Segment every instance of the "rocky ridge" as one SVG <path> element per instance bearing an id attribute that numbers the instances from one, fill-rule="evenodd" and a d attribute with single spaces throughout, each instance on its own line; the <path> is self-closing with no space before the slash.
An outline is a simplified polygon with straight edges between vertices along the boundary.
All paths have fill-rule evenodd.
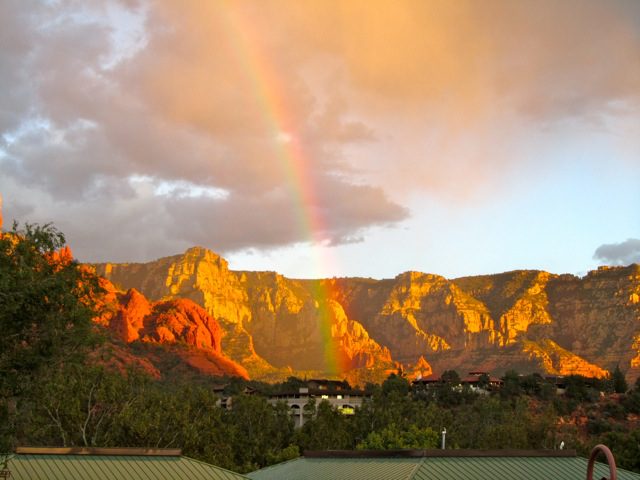
<path id="1" fill-rule="evenodd" d="M 158 355 L 163 348 L 166 354 L 178 357 L 180 361 L 195 370 L 205 374 L 238 376 L 248 378 L 246 369 L 226 356 L 222 350 L 221 342 L 223 331 L 219 323 L 200 306 L 190 299 L 182 298 L 163 300 L 152 302 L 134 288 L 121 292 L 107 280 L 102 280 L 102 286 L 106 292 L 102 300 L 100 317 L 95 322 L 105 327 L 111 332 L 113 341 L 108 343 L 108 355 L 116 366 L 126 363 L 136 364 L 157 378 L 162 373 L 149 356 L 139 356 L 128 346 L 133 343 L 152 344 L 162 348 L 155 350 Z"/>
<path id="2" fill-rule="evenodd" d="M 619 364 L 632 378 L 640 374 L 640 266 L 602 268 L 581 278 L 538 271 L 518 271 L 450 280 L 437 275 L 418 272 L 404 272 L 393 279 L 377 280 L 358 278 L 315 280 L 293 280 L 273 272 L 232 272 L 223 258 L 204 248 L 196 247 L 178 255 L 143 264 L 96 264 L 97 272 L 125 290 L 134 288 L 154 302 L 187 298 L 197 303 L 220 324 L 222 352 L 245 367 L 252 378 L 275 379 L 296 373 L 344 377 L 359 381 L 379 379 L 400 365 L 407 371 L 440 371 L 451 368 L 461 371 L 484 369 L 498 373 L 513 367 L 525 371 L 602 376 Z M 139 325 L 139 319 L 131 318 L 130 325 Z"/>

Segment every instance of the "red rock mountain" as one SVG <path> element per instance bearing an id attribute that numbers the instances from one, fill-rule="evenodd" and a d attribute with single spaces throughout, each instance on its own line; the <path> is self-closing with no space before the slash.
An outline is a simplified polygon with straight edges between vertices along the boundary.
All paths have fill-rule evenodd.
<path id="1" fill-rule="evenodd" d="M 400 364 L 409 372 L 437 372 L 453 368 L 462 372 L 483 369 L 498 373 L 514 367 L 520 371 L 541 371 L 559 374 L 576 373 L 601 376 L 618 364 L 633 378 L 640 374 L 640 266 L 602 268 L 581 278 L 538 271 L 518 271 L 450 280 L 440 276 L 418 272 L 407 272 L 386 280 L 351 278 L 319 280 L 292 280 L 272 272 L 233 272 L 224 259 L 212 252 L 197 246 L 178 255 L 143 264 L 97 264 L 97 272 L 124 290 L 134 288 L 156 303 L 187 298 L 196 303 L 220 324 L 221 335 L 213 333 L 200 313 L 180 314 L 180 319 L 150 328 L 144 319 L 161 313 L 161 308 L 142 302 L 140 293 L 127 292 L 121 303 L 132 306 L 113 324 L 123 338 L 156 341 L 173 337 L 194 345 L 210 342 L 235 361 L 244 366 L 252 378 L 271 380 L 297 373 L 346 377 L 353 381 L 379 380 Z"/>
<path id="2" fill-rule="evenodd" d="M 202 373 L 217 375 L 228 375 L 249 378 L 246 369 L 223 354 L 221 346 L 223 331 L 219 323 L 200 306 L 191 300 L 182 298 L 151 302 L 137 290 L 132 288 L 125 292 L 120 292 L 109 282 L 105 280 L 102 285 L 106 291 L 103 308 L 104 314 L 96 321 L 109 329 L 124 346 L 134 342 L 158 345 L 167 353 L 179 358 L 181 362 Z M 137 363 L 154 376 L 161 375 L 160 369 L 155 366 L 152 358 L 142 358 L 126 348 L 116 346 L 113 350 L 117 359 L 131 363 Z"/>

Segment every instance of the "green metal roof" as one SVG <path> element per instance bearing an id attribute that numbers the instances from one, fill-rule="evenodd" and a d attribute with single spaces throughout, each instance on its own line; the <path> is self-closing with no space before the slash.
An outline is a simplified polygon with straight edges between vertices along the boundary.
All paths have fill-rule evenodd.
<path id="1" fill-rule="evenodd" d="M 489 457 L 475 458 L 471 457 L 463 458 L 449 457 L 447 458 L 424 458 L 422 463 L 413 476 L 408 478 L 415 480 L 431 480 L 453 478 L 464 480 L 474 480 L 494 478 L 533 480 L 586 480 L 588 460 L 580 457 Z M 605 464 L 597 463 L 594 472 L 594 478 L 609 478 L 609 467 Z M 640 474 L 617 469 L 618 480 L 640 480 Z"/>
<path id="2" fill-rule="evenodd" d="M 431 457 L 395 458 L 376 457 L 372 458 L 307 458 L 303 457 L 250 473 L 247 476 L 255 480 L 319 480 L 323 479 L 344 480 L 441 480 L 447 479 L 466 480 L 497 479 L 538 480 L 585 480 L 588 463 L 587 459 L 573 456 L 553 457 L 484 456 L 480 457 Z M 617 468 L 618 480 L 640 480 L 639 474 Z M 610 477 L 607 464 L 597 463 L 594 472 L 594 478 Z"/>
<path id="3" fill-rule="evenodd" d="M 275 465 L 247 474 L 253 480 L 299 480 L 342 479 L 357 480 L 361 479 L 382 480 L 399 480 L 412 479 L 415 471 L 422 459 L 418 458 L 374 458 L 370 459 L 358 458 L 347 459 L 343 458 L 330 459 L 326 458 L 300 458 Z"/>
<path id="4" fill-rule="evenodd" d="M 12 480 L 143 480 L 247 480 L 245 476 L 199 461 L 184 456 L 144 455 L 38 454 L 17 454 L 8 462 Z"/>

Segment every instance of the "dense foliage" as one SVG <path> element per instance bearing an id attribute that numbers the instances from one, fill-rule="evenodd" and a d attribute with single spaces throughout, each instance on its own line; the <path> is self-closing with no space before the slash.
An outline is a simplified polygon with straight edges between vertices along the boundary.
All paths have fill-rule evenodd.
<path id="1" fill-rule="evenodd" d="M 39 384 L 32 399 L 20 403 L 16 434 L 21 444 L 40 445 L 133 446 L 181 448 L 186 455 L 237 471 L 245 472 L 295 457 L 305 450 L 350 449 L 439 448 L 443 426 L 447 429 L 447 448 L 520 449 L 554 449 L 562 443 L 586 456 L 595 443 L 605 443 L 611 447 L 620 467 L 640 471 L 639 429 L 629 429 L 626 423 L 629 416 L 640 412 L 640 387 L 624 393 L 576 401 L 575 395 L 595 395 L 590 380 L 577 377 L 571 381 L 582 386 L 562 396 L 544 397 L 544 388 L 536 393 L 524 393 L 538 377 L 520 377 L 519 391 L 507 397 L 497 392 L 488 395 L 475 393 L 466 388 L 441 386 L 434 395 L 408 390 L 409 383 L 403 377 L 393 376 L 381 385 L 369 385 L 372 396 L 353 416 L 342 415 L 325 401 L 310 404 L 305 411 L 309 419 L 302 428 L 295 431 L 285 404 L 271 406 L 261 394 L 235 394 L 230 410 L 219 407 L 219 395 L 203 380 L 196 387 L 192 381 L 159 381 L 135 372 L 121 373 L 107 368 L 75 364 L 49 376 Z M 235 379 L 229 386 L 234 390 L 242 383 Z"/>
<path id="2" fill-rule="evenodd" d="M 86 353 L 94 338 L 91 320 L 95 313 L 92 301 L 98 290 L 93 276 L 63 254 L 64 237 L 51 226 L 15 228 L 0 238 L 0 442 L 2 451 L 15 445 L 180 447 L 185 455 L 244 473 L 297 456 L 306 449 L 364 449 L 437 448 L 443 427 L 447 429 L 447 448 L 498 448 L 554 449 L 563 441 L 566 448 L 575 448 L 585 456 L 597 442 L 611 446 L 620 467 L 640 471 L 640 432 L 636 424 L 640 411 L 640 384 L 629 390 L 623 375 L 618 368 L 609 380 L 598 381 L 577 376 L 567 377 L 565 395 L 556 395 L 555 386 L 538 375 L 522 376 L 513 371 L 505 373 L 503 388 L 482 394 L 460 385 L 460 377 L 456 371 L 445 372 L 442 383 L 425 389 L 414 389 L 401 372 L 392 375 L 381 385 L 366 385 L 370 398 L 352 415 L 343 415 L 324 401 L 305 406 L 307 422 L 295 431 L 286 405 L 271 406 L 263 394 L 303 387 L 304 381 L 292 377 L 281 385 L 270 385 L 233 378 L 225 379 L 188 378 L 155 380 L 137 371 L 123 372 L 98 362 Z M 212 382 L 226 383 L 225 395 L 232 395 L 231 409 L 222 409 Z M 245 386 L 259 393 L 246 394 Z M 487 377 L 482 384 L 489 389 Z"/>
<path id="3" fill-rule="evenodd" d="M 64 247 L 65 241 L 63 234 L 50 225 L 39 226 L 27 225 L 21 230 L 15 223 L 10 232 L 0 234 L 0 434 L 0 447 L 5 449 L 10 446 L 13 433 L 16 409 L 21 399 L 26 398 L 37 379 L 57 370 L 66 363 L 80 361 L 95 338 L 92 322 L 95 312 L 93 300 L 99 288 L 95 277 L 73 260 L 69 250 Z"/>

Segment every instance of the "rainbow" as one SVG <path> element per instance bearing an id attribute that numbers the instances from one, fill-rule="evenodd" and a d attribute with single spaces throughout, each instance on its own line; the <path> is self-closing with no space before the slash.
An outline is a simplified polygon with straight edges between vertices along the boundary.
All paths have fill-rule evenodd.
<path id="1" fill-rule="evenodd" d="M 299 229 L 314 246 L 313 253 L 313 270 L 317 279 L 328 277 L 326 268 L 334 263 L 325 249 L 317 247 L 325 242 L 326 220 L 322 214 L 310 168 L 310 158 L 299 137 L 293 111 L 287 103 L 287 96 L 277 72 L 263 48 L 253 27 L 247 18 L 227 3 L 225 13 L 230 37 L 249 80 L 252 84 L 254 93 L 264 113 L 264 119 L 273 133 L 273 137 L 278 149 L 279 164 L 286 178 L 290 196 L 297 207 L 296 214 Z M 332 334 L 332 314 L 328 300 L 332 297 L 329 282 L 313 281 L 313 295 L 318 303 L 318 320 L 323 344 L 325 369 L 330 375 L 338 376 L 348 369 L 348 360 L 339 347 L 337 339 Z"/>

